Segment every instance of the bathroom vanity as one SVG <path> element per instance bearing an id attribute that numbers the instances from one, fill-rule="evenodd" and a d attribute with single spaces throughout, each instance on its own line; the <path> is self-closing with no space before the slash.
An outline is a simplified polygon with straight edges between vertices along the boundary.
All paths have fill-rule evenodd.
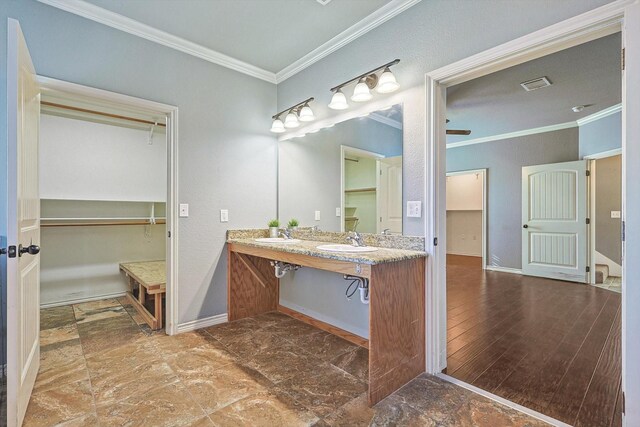
<path id="1" fill-rule="evenodd" d="M 230 321 L 278 310 L 333 333 L 369 349 L 369 381 L 368 402 L 372 406 L 424 371 L 425 365 L 425 255 L 423 251 L 380 247 L 386 242 L 378 242 L 376 251 L 363 253 L 333 252 L 317 249 L 328 242 L 340 242 L 345 240 L 331 240 L 325 232 L 322 240 L 311 240 L 314 236 L 310 235 L 295 243 L 264 243 L 256 241 L 256 235 L 251 236 L 240 232 L 230 232 L 228 238 L 228 315 Z M 275 275 L 271 261 L 278 261 L 307 268 L 318 269 L 367 279 L 369 292 L 369 339 L 362 338 L 318 321 L 279 305 L 279 280 Z M 321 293 L 324 289 L 318 288 L 316 292 Z"/>

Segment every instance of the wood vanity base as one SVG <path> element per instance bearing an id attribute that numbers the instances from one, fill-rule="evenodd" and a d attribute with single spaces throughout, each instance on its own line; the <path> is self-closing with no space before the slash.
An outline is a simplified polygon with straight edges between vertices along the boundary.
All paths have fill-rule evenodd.
<path id="1" fill-rule="evenodd" d="M 228 315 L 230 321 L 278 310 L 279 294 L 279 280 L 275 277 L 269 261 L 274 260 L 293 263 L 303 266 L 369 278 L 370 297 L 369 310 L 370 323 L 369 356 L 369 380 L 368 403 L 372 406 L 425 371 L 425 258 L 420 258 L 369 265 L 321 258 L 308 255 L 286 253 L 270 248 L 260 248 L 234 243 L 228 243 Z"/>

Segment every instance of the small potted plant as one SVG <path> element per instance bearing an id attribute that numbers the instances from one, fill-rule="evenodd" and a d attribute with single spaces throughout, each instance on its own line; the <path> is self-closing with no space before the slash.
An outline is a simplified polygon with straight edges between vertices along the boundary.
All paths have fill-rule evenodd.
<path id="1" fill-rule="evenodd" d="M 268 225 L 269 229 L 269 236 L 272 238 L 277 238 L 279 233 L 279 229 L 280 223 L 278 219 L 274 219 L 270 221 L 269 221 Z"/>
<path id="2" fill-rule="evenodd" d="M 288 228 L 291 230 L 297 230 L 298 226 L 299 226 L 299 222 L 297 219 L 293 218 L 289 220 L 288 224 Z"/>

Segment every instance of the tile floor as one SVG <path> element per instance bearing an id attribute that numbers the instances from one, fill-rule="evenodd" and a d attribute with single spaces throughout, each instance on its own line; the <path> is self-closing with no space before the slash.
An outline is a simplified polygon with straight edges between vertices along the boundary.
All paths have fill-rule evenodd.
<path id="1" fill-rule="evenodd" d="M 154 333 L 144 326 L 126 300 L 108 300 L 41 310 L 41 367 L 25 419 L 25 426 L 310 426 L 387 426 L 391 425 L 448 426 L 535 426 L 546 424 L 428 374 L 420 376 L 371 409 L 366 405 L 367 350 L 281 314 L 271 313 L 171 337 L 159 332 Z"/>
<path id="2" fill-rule="evenodd" d="M 609 290 L 620 293 L 622 292 L 622 277 L 620 277 L 608 276 L 602 284 L 595 284 L 594 286 Z"/>

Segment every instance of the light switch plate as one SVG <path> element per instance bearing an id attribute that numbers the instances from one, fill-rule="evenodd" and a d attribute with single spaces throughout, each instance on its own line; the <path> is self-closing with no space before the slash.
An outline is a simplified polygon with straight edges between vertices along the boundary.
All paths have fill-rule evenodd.
<path id="1" fill-rule="evenodd" d="M 179 217 L 188 217 L 189 215 L 189 204 L 180 204 L 179 207 Z"/>
<path id="2" fill-rule="evenodd" d="M 611 218 L 621 218 L 621 211 L 611 211 Z"/>
<path id="3" fill-rule="evenodd" d="M 229 216 L 228 218 L 229 213 L 227 209 L 221 209 L 220 212 L 220 222 L 228 222 L 229 220 Z"/>
<path id="4" fill-rule="evenodd" d="M 421 209 L 422 205 L 421 201 L 407 201 L 407 217 L 411 217 L 420 218 L 421 216 Z"/>
<path id="5" fill-rule="evenodd" d="M 336 217 L 340 217 L 341 215 L 341 209 L 340 207 L 336 207 L 335 214 L 336 212 Z"/>
<path id="6" fill-rule="evenodd" d="M 315 211 L 315 221 L 320 221 L 320 211 Z"/>

